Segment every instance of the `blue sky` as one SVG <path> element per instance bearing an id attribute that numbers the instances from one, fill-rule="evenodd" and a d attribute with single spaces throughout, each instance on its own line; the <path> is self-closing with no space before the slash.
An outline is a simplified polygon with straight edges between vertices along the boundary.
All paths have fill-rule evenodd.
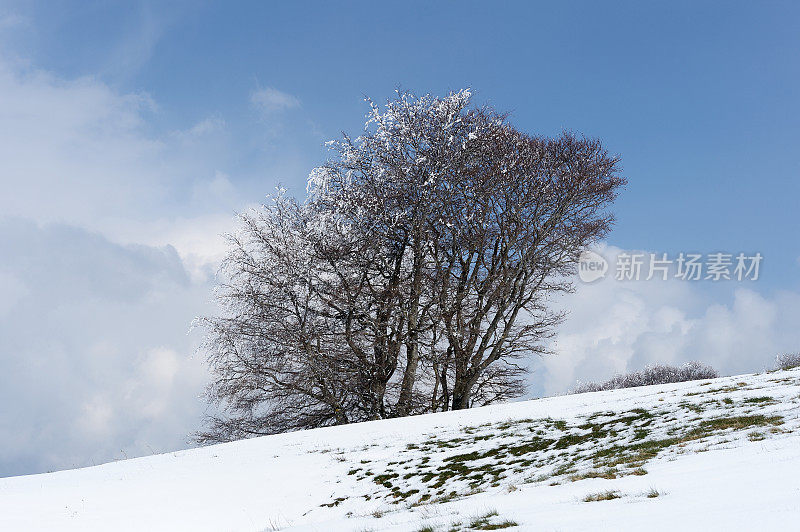
<path id="1" fill-rule="evenodd" d="M 510 112 L 514 124 L 531 133 L 551 135 L 567 129 L 602 139 L 610 151 L 620 154 L 629 183 L 616 204 L 617 222 L 606 251 L 761 253 L 765 258 L 756 283 L 603 283 L 582 288 L 563 304 L 574 312 L 560 334 L 557 357 L 536 367 L 531 393 L 560 393 L 577 379 L 600 378 L 653 361 L 708 360 L 725 372 L 761 370 L 778 351 L 800 348 L 795 318 L 800 317 L 800 244 L 796 231 L 800 192 L 800 99 L 800 7 L 793 3 L 679 2 L 407 2 L 403 4 L 366 2 L 0 2 L 0 247 L 0 370 L 18 384 L 0 391 L 0 401 L 19 403 L 19 411 L 0 419 L 0 475 L 41 471 L 184 447 L 186 434 L 197 426 L 203 407 L 197 397 L 206 379 L 196 333 L 186 334 L 193 317 L 208 311 L 214 270 L 224 248 L 219 234 L 231 229 L 233 213 L 258 202 L 279 183 L 302 195 L 308 172 L 328 156 L 323 144 L 343 131 L 358 133 L 367 108 L 363 96 L 383 101 L 398 87 L 436 94 L 471 86 L 476 100 Z"/>
<path id="2" fill-rule="evenodd" d="M 514 122 L 527 131 L 550 135 L 566 128 L 602 138 L 610 149 L 621 154 L 630 183 L 618 204 L 619 223 L 612 239 L 617 245 L 657 250 L 761 250 L 766 256 L 763 284 L 770 289 L 798 286 L 798 243 L 792 228 L 800 189 L 799 162 L 793 149 L 798 140 L 800 62 L 795 60 L 800 41 L 800 10 L 793 3 L 633 2 L 498 3 L 478 2 L 410 2 L 402 9 L 370 2 L 326 2 L 176 3 L 165 9 L 158 3 L 127 4 L 44 2 L 20 9 L 31 24 L 18 33 L 17 48 L 39 67 L 65 77 L 94 76 L 120 91 L 147 93 L 159 106 L 147 122 L 157 132 L 187 128 L 207 117 L 224 119 L 231 142 L 225 169 L 247 198 L 257 200 L 276 179 L 300 193 L 307 170 L 326 156 L 321 143 L 342 131 L 358 131 L 364 111 L 363 95 L 385 100 L 397 85 L 417 91 L 439 93 L 468 86 L 475 89 L 478 100 L 512 112 Z M 258 120 L 248 96 L 259 87 L 272 87 L 297 98 L 301 105 L 278 127 Z"/>

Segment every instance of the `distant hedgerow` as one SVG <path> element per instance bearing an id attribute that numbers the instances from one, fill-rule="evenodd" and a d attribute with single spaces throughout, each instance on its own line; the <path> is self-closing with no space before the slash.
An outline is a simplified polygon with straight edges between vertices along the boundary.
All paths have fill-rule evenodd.
<path id="1" fill-rule="evenodd" d="M 690 381 L 716 378 L 720 376 L 714 368 L 696 361 L 692 361 L 680 366 L 673 366 L 660 364 L 648 366 L 641 371 L 618 375 L 605 382 L 599 383 L 590 382 L 586 383 L 579 383 L 570 393 L 582 393 L 615 389 Z"/>
<path id="2" fill-rule="evenodd" d="M 800 367 L 800 353 L 787 353 L 776 356 L 776 369 L 785 370 L 791 369 L 795 368 Z"/>

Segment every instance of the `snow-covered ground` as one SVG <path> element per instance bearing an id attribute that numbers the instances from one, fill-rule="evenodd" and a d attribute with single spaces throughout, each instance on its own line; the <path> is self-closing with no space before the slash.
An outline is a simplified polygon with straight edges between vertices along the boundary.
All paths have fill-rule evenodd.
<path id="1" fill-rule="evenodd" d="M 356 530 L 437 531 L 488 530 L 789 530 L 800 524 L 800 369 L 669 385 L 556 397 L 463 411 L 336 427 L 267 437 L 55 473 L 0 479 L 0 530 Z"/>

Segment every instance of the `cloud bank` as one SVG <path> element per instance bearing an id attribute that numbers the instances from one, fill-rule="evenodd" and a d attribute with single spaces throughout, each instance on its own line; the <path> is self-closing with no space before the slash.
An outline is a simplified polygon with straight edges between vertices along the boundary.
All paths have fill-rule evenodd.
<path id="1" fill-rule="evenodd" d="M 616 373 L 637 370 L 651 363 L 680 364 L 694 359 L 710 364 L 725 375 L 757 371 L 771 367 L 778 353 L 800 350 L 800 294 L 790 291 L 763 296 L 758 290 L 758 282 L 730 282 L 721 285 L 677 280 L 617 281 L 611 271 L 606 278 L 593 284 L 579 284 L 576 293 L 563 298 L 558 304 L 570 312 L 552 346 L 557 354 L 538 361 L 533 379 L 535 393 L 547 394 L 562 393 L 580 381 L 604 380 Z M 608 258 L 625 251 L 609 246 L 602 253 Z"/>
<path id="2" fill-rule="evenodd" d="M 221 118 L 205 118 L 183 131 L 154 132 L 153 122 L 158 115 L 158 106 L 147 94 L 123 93 L 94 78 L 65 79 L 0 56 L 0 188 L 0 350 L 0 401 L 6 405 L 0 418 L 0 475 L 22 474 L 89 465 L 115 459 L 186 447 L 188 434 L 197 429 L 204 407 L 200 395 L 208 379 L 202 357 L 196 355 L 197 336 L 188 334 L 193 318 L 210 311 L 211 284 L 216 264 L 225 246 L 220 234 L 232 228 L 234 210 L 245 205 L 225 172 L 226 126 Z"/>
<path id="3" fill-rule="evenodd" d="M 208 379 L 202 359 L 194 354 L 198 338 L 186 333 L 194 316 L 208 307 L 209 286 L 193 282 L 173 247 L 123 246 L 83 229 L 57 224 L 39 226 L 29 221 L 6 219 L 0 222 L 0 256 L 8 258 L 0 266 L 0 371 L 4 378 L 0 399 L 5 406 L 0 425 L 0 473 L 8 475 L 73 467 L 184 447 L 187 435 L 197 427 L 204 406 L 198 395 Z"/>

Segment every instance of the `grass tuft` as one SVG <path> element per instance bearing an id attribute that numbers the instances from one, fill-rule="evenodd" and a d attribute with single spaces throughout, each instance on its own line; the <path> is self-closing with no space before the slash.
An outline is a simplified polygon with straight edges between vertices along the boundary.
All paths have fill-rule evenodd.
<path id="1" fill-rule="evenodd" d="M 498 522 L 494 522 L 493 518 L 500 516 L 496 510 L 492 510 L 481 516 L 474 518 L 470 523 L 468 528 L 472 530 L 496 530 L 514 527 L 519 524 L 510 520 L 505 520 Z"/>
<path id="2" fill-rule="evenodd" d="M 611 500 L 621 498 L 621 496 L 618 491 L 608 490 L 609 491 L 600 492 L 592 494 L 589 494 L 583 498 L 583 502 L 595 502 Z"/>

